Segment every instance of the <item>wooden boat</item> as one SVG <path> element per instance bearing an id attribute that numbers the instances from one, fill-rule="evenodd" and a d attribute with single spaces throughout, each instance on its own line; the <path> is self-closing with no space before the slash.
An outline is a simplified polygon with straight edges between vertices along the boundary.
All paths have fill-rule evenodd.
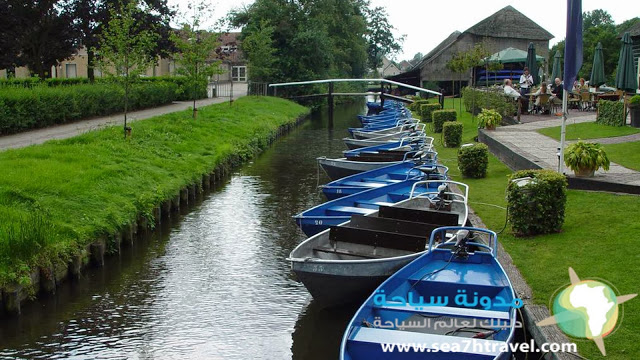
<path id="1" fill-rule="evenodd" d="M 420 124 L 422 123 L 414 122 L 407 123 L 397 126 L 376 130 L 367 129 L 361 130 L 354 130 L 350 132 L 354 139 L 367 139 L 374 138 L 385 135 L 394 134 L 398 134 L 408 132 L 420 131 L 424 132 L 425 124 Z"/>
<path id="2" fill-rule="evenodd" d="M 442 226 L 457 226 L 466 224 L 468 213 L 467 203 L 468 193 L 468 185 L 451 181 L 428 180 L 414 183 L 414 189 L 425 186 L 427 190 L 418 195 L 412 191 L 409 199 L 393 205 L 380 205 L 379 210 L 356 214 L 340 225 L 332 227 L 309 238 L 296 247 L 289 256 L 293 271 L 315 299 L 324 306 L 334 306 L 352 302 L 362 301 L 385 279 L 399 269 L 425 252 L 427 240 L 431 231 Z M 448 188 L 454 184 L 463 189 L 464 194 L 456 194 Z"/>
<path id="3" fill-rule="evenodd" d="M 513 341 L 516 321 L 516 309 L 522 305 L 516 298 L 511 284 L 503 268 L 497 260 L 497 234 L 485 229 L 454 227 L 435 229 L 431 234 L 427 252 L 391 276 L 370 295 L 353 317 L 342 339 L 340 354 L 340 360 L 377 359 L 465 359 L 474 360 L 497 359 L 506 360 L 512 357 L 507 345 Z M 434 248 L 435 238 L 445 238 L 452 234 L 455 241 Z M 477 239 L 487 238 L 486 243 Z M 445 345 L 449 351 L 441 351 Z"/>
<path id="4" fill-rule="evenodd" d="M 331 182 L 322 186 L 322 191 L 329 200 L 335 199 L 370 189 L 380 187 L 412 178 L 418 178 L 422 180 L 446 180 L 448 175 L 448 168 L 437 164 L 437 153 L 431 151 L 429 154 L 430 158 L 423 157 L 423 161 L 409 161 L 376 169 L 342 178 Z"/>

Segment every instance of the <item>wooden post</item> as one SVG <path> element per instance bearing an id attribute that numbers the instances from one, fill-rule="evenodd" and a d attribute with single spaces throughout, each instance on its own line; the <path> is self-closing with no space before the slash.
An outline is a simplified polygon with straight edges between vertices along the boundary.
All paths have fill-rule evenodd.
<path id="1" fill-rule="evenodd" d="M 385 99 L 384 92 L 384 86 L 383 82 L 380 82 L 380 93 L 381 107 L 384 108 L 384 97 Z"/>
<path id="2" fill-rule="evenodd" d="M 329 121 L 328 126 L 330 129 L 333 128 L 334 118 L 334 95 L 333 97 L 334 84 L 333 82 L 329 82 L 328 97 L 328 111 Z"/>

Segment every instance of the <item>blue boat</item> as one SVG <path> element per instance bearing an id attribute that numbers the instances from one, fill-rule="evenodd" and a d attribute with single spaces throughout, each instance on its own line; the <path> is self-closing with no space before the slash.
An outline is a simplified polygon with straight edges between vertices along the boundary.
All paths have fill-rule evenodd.
<path id="1" fill-rule="evenodd" d="M 298 280 L 302 282 L 318 304 L 323 307 L 330 307 L 353 303 L 361 304 L 384 280 L 422 254 L 427 250 L 428 239 L 433 230 L 444 226 L 462 226 L 466 224 L 468 216 L 468 188 L 466 184 L 450 181 L 429 180 L 421 183 L 438 185 L 437 190 L 428 185 L 429 191 L 390 206 L 382 206 L 376 211 L 367 215 L 352 215 L 349 221 L 319 233 L 306 239 L 293 250 L 288 259 Z M 464 193 L 453 192 L 454 185 Z"/>
<path id="2" fill-rule="evenodd" d="M 439 185 L 437 182 L 428 182 L 414 188 L 414 184 L 418 183 L 420 179 L 409 179 L 396 183 L 392 183 L 378 188 L 374 188 L 326 202 L 304 211 L 294 216 L 296 223 L 307 236 L 312 236 L 328 228 L 345 222 L 349 220 L 351 216 L 355 214 L 364 215 L 370 214 L 378 210 L 380 206 L 389 206 L 409 198 L 412 194 L 419 194 L 429 192 L 434 193 Z"/>
<path id="3" fill-rule="evenodd" d="M 427 142 L 432 145 L 433 139 L 432 137 L 427 137 L 425 133 L 420 131 L 416 131 L 412 132 L 406 132 L 399 134 L 390 134 L 368 139 L 361 139 L 343 138 L 342 140 L 349 150 L 353 150 L 381 145 L 387 145 L 401 141 L 405 144 L 409 142 Z"/>
<path id="4" fill-rule="evenodd" d="M 422 180 L 446 180 L 448 175 L 448 168 L 444 166 L 435 164 L 437 160 L 437 153 L 432 151 L 430 161 L 409 161 L 384 167 L 353 175 L 340 179 L 331 182 L 322 186 L 322 190 L 326 197 L 331 200 L 350 195 L 370 189 L 384 186 L 389 184 L 403 181 L 412 178 L 418 178 Z"/>
<path id="5" fill-rule="evenodd" d="M 349 323 L 342 340 L 340 354 L 340 360 L 377 359 L 448 359 L 482 360 L 495 359 L 506 360 L 511 358 L 508 344 L 513 342 L 516 319 L 516 308 L 521 307 L 521 300 L 516 299 L 512 285 L 503 268 L 497 260 L 497 235 L 490 230 L 464 227 L 442 227 L 431 232 L 428 251 L 384 281 L 369 297 L 359 309 Z M 436 239 L 451 239 L 440 246 L 435 246 Z"/>

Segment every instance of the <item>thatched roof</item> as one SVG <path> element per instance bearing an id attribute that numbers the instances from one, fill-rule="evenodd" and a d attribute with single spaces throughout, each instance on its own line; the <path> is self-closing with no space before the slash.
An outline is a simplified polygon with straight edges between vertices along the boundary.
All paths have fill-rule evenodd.
<path id="1" fill-rule="evenodd" d="M 458 31 L 454 31 L 450 35 L 427 54 L 423 57 L 421 61 L 417 63 L 414 67 L 422 67 L 423 64 L 430 61 L 432 59 L 434 59 L 440 54 L 452 45 L 458 38 L 462 33 Z"/>
<path id="2" fill-rule="evenodd" d="M 637 23 L 627 30 L 630 34 L 631 37 L 636 37 L 640 36 L 640 22 Z M 617 37 L 621 38 L 623 34 L 621 34 Z"/>
<path id="3" fill-rule="evenodd" d="M 479 36 L 495 37 L 514 38 L 519 38 L 531 40 L 549 40 L 555 37 L 546 30 L 520 12 L 511 6 L 506 6 L 492 15 L 486 18 L 465 31 L 465 33 L 470 33 Z"/>

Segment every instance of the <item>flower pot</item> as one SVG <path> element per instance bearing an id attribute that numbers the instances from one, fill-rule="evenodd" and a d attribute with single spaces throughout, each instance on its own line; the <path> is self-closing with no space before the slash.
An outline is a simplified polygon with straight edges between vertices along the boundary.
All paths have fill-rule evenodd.
<path id="1" fill-rule="evenodd" d="M 635 106 L 631 107 L 631 105 L 629 108 L 630 112 L 631 124 L 629 124 L 633 127 L 640 128 L 640 106 Z"/>
<path id="2" fill-rule="evenodd" d="M 587 168 L 579 168 L 581 169 L 574 170 L 575 176 L 578 177 L 593 177 L 595 172 L 595 169 Z"/>
<path id="3" fill-rule="evenodd" d="M 485 128 L 487 130 L 495 130 L 496 128 L 496 126 L 494 125 L 486 125 Z"/>

